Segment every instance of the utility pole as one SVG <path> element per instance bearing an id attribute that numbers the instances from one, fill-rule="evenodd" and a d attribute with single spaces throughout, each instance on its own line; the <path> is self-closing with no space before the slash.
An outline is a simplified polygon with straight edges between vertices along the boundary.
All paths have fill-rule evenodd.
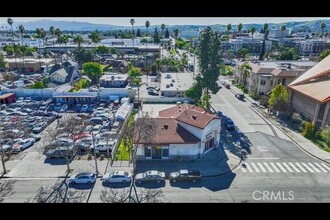
<path id="1" fill-rule="evenodd" d="M 98 172 L 97 160 L 96 155 L 95 142 L 94 135 L 93 131 L 91 132 L 92 136 L 93 150 L 95 163 L 96 175 L 98 175 L 99 171 Z"/>

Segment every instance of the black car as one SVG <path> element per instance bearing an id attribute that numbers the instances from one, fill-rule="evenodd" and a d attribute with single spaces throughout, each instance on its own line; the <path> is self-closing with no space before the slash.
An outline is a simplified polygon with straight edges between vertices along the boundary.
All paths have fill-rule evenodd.
<path id="1" fill-rule="evenodd" d="M 61 146 L 54 149 L 51 149 L 46 152 L 46 155 L 48 159 L 57 158 L 55 159 L 66 158 L 68 155 L 68 159 L 69 158 L 73 157 L 76 153 L 76 148 L 74 149 L 70 147 L 69 148 L 65 146 Z"/>

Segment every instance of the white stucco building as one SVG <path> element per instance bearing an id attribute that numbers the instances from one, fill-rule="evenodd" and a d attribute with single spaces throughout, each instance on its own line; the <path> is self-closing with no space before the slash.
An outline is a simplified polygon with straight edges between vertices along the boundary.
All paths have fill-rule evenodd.
<path id="1" fill-rule="evenodd" d="M 159 113 L 159 117 L 152 119 L 156 126 L 155 135 L 149 143 L 141 140 L 139 142 L 136 154 L 136 158 L 139 160 L 144 159 L 175 159 L 179 158 L 184 159 L 195 159 L 203 157 L 204 155 L 215 147 L 219 146 L 221 125 L 221 119 L 214 115 L 207 113 L 202 108 L 188 104 L 182 104 L 160 111 Z"/>

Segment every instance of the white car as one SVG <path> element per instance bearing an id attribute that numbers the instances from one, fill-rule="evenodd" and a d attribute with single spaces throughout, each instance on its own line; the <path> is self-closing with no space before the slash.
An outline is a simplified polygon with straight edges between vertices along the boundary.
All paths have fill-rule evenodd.
<path id="1" fill-rule="evenodd" d="M 90 148 L 92 149 L 91 150 L 101 151 L 103 152 L 107 152 L 108 148 L 110 153 L 111 151 L 112 153 L 112 150 L 116 142 L 117 141 L 110 141 L 106 142 L 100 142 L 95 145 L 95 150 L 93 145 L 92 144 Z"/>
<path id="2" fill-rule="evenodd" d="M 97 178 L 95 173 L 91 172 L 83 172 L 76 174 L 72 175 L 69 179 L 69 184 L 73 184 L 71 185 L 78 184 L 91 184 L 95 183 L 96 179 Z"/>
<path id="3" fill-rule="evenodd" d="M 33 138 L 25 138 L 27 139 L 23 139 L 16 143 L 12 146 L 12 152 L 17 153 L 24 150 L 25 149 L 31 146 L 35 143 L 35 139 Z"/>
<path id="4" fill-rule="evenodd" d="M 114 171 L 109 173 L 108 173 L 103 176 L 101 180 L 102 180 L 102 182 L 107 184 L 112 183 L 130 183 L 131 181 L 132 175 L 129 173 L 125 171 Z"/>

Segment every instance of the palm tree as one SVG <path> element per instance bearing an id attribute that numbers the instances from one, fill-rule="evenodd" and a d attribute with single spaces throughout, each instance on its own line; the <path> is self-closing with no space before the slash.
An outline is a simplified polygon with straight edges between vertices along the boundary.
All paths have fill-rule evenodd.
<path id="1" fill-rule="evenodd" d="M 14 34 L 13 27 L 12 26 L 14 22 L 13 23 L 13 19 L 9 18 L 8 17 L 7 22 L 11 27 L 12 37 L 12 42 L 14 46 Z M 14 58 L 15 58 L 16 70 L 18 67 L 16 57 L 15 50 L 14 51 L 14 55 L 15 53 Z"/>
<path id="2" fill-rule="evenodd" d="M 148 36 L 148 29 L 150 26 L 150 22 L 147 20 L 145 23 L 145 25 L 147 29 L 147 38 Z M 146 43 L 146 48 L 147 46 L 147 41 Z"/>
<path id="3" fill-rule="evenodd" d="M 281 27 L 282 34 L 281 38 L 283 38 L 284 31 L 286 30 L 286 26 L 284 25 L 282 26 Z"/>
<path id="4" fill-rule="evenodd" d="M 78 44 L 78 49 L 82 48 L 81 47 L 81 42 L 82 44 L 83 40 L 82 36 L 78 34 L 78 36 L 77 34 L 74 38 L 74 42 Z"/>
<path id="5" fill-rule="evenodd" d="M 53 39 L 53 48 L 55 44 L 55 30 L 54 26 L 50 26 L 49 31 L 53 36 L 52 35 Z"/>
<path id="6" fill-rule="evenodd" d="M 253 38 L 253 36 L 256 30 L 256 28 L 254 27 L 251 28 L 252 40 Z"/>
<path id="7" fill-rule="evenodd" d="M 135 37 L 134 29 L 135 19 L 130 19 L 130 24 L 132 25 L 132 29 L 133 43 L 133 51 L 135 47 L 135 41 L 134 43 Z"/>
<path id="8" fill-rule="evenodd" d="M 229 34 L 232 27 L 233 26 L 229 23 L 227 26 L 227 34 L 229 38 Z"/>
<path id="9" fill-rule="evenodd" d="M 23 36 L 25 32 L 25 29 L 23 25 L 19 25 L 19 27 L 18 28 L 21 35 L 21 44 L 23 48 L 23 37 L 25 36 Z M 24 65 L 25 55 L 25 51 L 23 51 L 23 69 L 25 65 L 25 63 Z"/>
<path id="10" fill-rule="evenodd" d="M 238 32 L 241 33 L 241 32 L 243 28 L 243 27 L 242 23 L 239 23 L 238 28 Z"/>
<path id="11" fill-rule="evenodd" d="M 326 28 L 326 23 L 324 22 L 321 23 L 322 36 L 323 38 L 324 31 L 325 26 Z"/>
<path id="12" fill-rule="evenodd" d="M 57 41 L 60 45 L 60 37 L 62 33 L 60 29 L 58 28 L 57 27 L 54 31 L 54 35 L 57 37 Z M 56 58 L 55 60 L 55 65 L 56 63 Z"/>
<path id="13" fill-rule="evenodd" d="M 246 62 L 244 62 L 239 68 L 239 69 L 241 73 L 242 76 L 243 74 L 243 85 L 245 89 L 246 87 L 247 76 L 248 78 L 250 75 L 250 73 L 252 70 L 251 66 Z"/>
<path id="14" fill-rule="evenodd" d="M 165 24 L 161 24 L 161 29 L 163 33 L 165 39 L 165 33 L 164 32 L 166 28 L 166 25 Z"/>
<path id="15" fill-rule="evenodd" d="M 268 27 L 269 27 L 267 23 L 266 22 L 263 26 L 264 36 L 266 36 L 267 31 L 268 33 Z M 264 38 L 267 39 L 266 37 Z"/>
<path id="16" fill-rule="evenodd" d="M 39 38 L 40 39 L 42 34 L 42 30 L 40 28 L 36 28 L 36 38 Z M 38 41 L 38 52 L 40 55 L 40 41 Z M 39 60 L 39 65 L 41 70 L 41 63 L 40 58 L 42 57 L 38 56 Z"/>

